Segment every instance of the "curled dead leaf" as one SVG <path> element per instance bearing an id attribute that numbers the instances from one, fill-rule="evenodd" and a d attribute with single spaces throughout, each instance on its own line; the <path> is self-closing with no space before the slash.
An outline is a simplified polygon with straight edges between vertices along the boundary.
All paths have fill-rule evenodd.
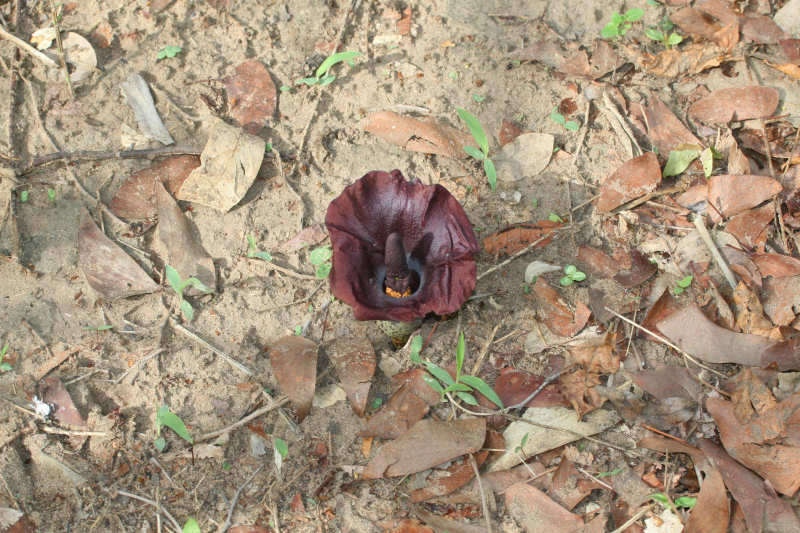
<path id="1" fill-rule="evenodd" d="M 389 111 L 373 112 L 362 121 L 361 126 L 364 130 L 384 140 L 413 152 L 430 153 L 441 155 L 456 159 L 463 159 L 470 156 L 464 151 L 464 146 L 476 146 L 475 140 L 469 134 L 431 119 L 422 120 L 402 115 Z"/>

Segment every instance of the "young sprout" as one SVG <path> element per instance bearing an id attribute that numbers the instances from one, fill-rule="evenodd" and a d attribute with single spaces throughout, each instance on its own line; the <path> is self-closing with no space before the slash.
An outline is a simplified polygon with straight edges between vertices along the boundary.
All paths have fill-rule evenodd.
<path id="1" fill-rule="evenodd" d="M 640 8 L 631 8 L 623 14 L 617 13 L 613 13 L 611 21 L 601 30 L 601 36 L 606 39 L 612 39 L 624 35 L 632 25 L 632 23 L 641 19 L 644 14 L 644 10 Z"/>
<path id="2" fill-rule="evenodd" d="M 157 437 L 154 442 L 154 445 L 159 452 L 163 451 L 166 446 L 166 441 L 161 435 L 161 428 L 166 427 L 170 428 L 180 437 L 190 444 L 193 444 L 193 439 L 181 418 L 170 410 L 166 405 L 162 405 L 157 412 L 156 421 L 156 425 Z"/>
<path id="3" fill-rule="evenodd" d="M 171 45 L 163 48 L 158 52 L 157 56 L 157 60 L 159 61 L 166 58 L 173 58 L 182 51 L 182 47 Z"/>
<path id="4" fill-rule="evenodd" d="M 466 110 L 461 108 L 456 108 L 457 112 L 462 120 L 466 123 L 474 139 L 480 148 L 479 150 L 472 146 L 464 146 L 464 150 L 472 157 L 483 162 L 484 169 L 490 185 L 491 190 L 495 190 L 497 177 L 495 167 L 493 162 L 489 157 L 489 149 L 488 138 L 478 119 Z"/>
<path id="5" fill-rule="evenodd" d="M 309 254 L 309 260 L 316 268 L 315 276 L 319 279 L 324 279 L 328 277 L 332 268 L 331 258 L 332 256 L 332 252 L 331 248 L 327 246 L 323 246 L 315 249 Z"/>
<path id="6" fill-rule="evenodd" d="M 564 267 L 564 271 L 565 275 L 560 280 L 560 284 L 565 287 L 571 285 L 575 282 L 579 282 L 586 279 L 586 274 L 578 270 L 576 266 L 571 264 Z"/>
<path id="7" fill-rule="evenodd" d="M 171 265 L 165 265 L 165 271 L 168 282 L 179 297 L 180 301 L 180 308 L 185 318 L 190 321 L 193 319 L 194 310 L 190 303 L 184 299 L 183 292 L 189 285 L 202 292 L 209 293 L 213 291 L 205 286 L 200 280 L 195 277 L 191 277 L 183 281 L 178 273 Z"/>
<path id="8" fill-rule="evenodd" d="M 314 76 L 300 79 L 295 82 L 295 85 L 305 84 L 309 86 L 316 85 L 323 86 L 329 84 L 335 80 L 336 76 L 329 73 L 330 69 L 337 64 L 341 62 L 345 62 L 352 67 L 354 66 L 354 59 L 360 55 L 360 52 L 354 51 L 347 51 L 345 52 L 335 53 L 326 58 L 323 62 L 317 69 Z"/>
<path id="9" fill-rule="evenodd" d="M 677 296 L 683 293 L 691 284 L 693 280 L 693 276 L 689 275 L 681 279 L 676 282 L 676 286 L 672 290 L 673 294 Z"/>

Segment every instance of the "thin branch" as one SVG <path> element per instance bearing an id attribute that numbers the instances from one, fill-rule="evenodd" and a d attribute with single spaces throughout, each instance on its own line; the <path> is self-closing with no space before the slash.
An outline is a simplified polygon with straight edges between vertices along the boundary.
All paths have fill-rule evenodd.
<path id="1" fill-rule="evenodd" d="M 58 68 L 58 64 L 49 57 L 26 42 L 7 31 L 0 26 L 0 37 L 7 39 L 23 51 L 29 54 L 41 62 L 47 67 L 52 68 Z"/>
<path id="2" fill-rule="evenodd" d="M 72 152 L 60 151 L 37 157 L 26 167 L 19 171 L 18 175 L 23 176 L 35 171 L 38 167 L 61 161 L 71 162 L 86 161 L 97 161 L 113 159 L 145 159 L 152 160 L 156 158 L 178 155 L 200 155 L 201 150 L 190 146 L 167 146 L 151 149 L 113 151 L 76 151 Z"/>
<path id="3" fill-rule="evenodd" d="M 110 489 L 106 488 L 104 490 L 113 496 L 118 495 L 137 500 L 157 508 L 169 521 L 172 526 L 177 533 L 181 533 L 182 529 L 175 518 L 162 506 L 161 506 L 156 502 L 150 499 L 119 489 Z"/>
<path id="4" fill-rule="evenodd" d="M 283 396 L 272 403 L 255 411 L 234 423 L 221 429 L 207 433 L 195 438 L 195 443 L 207 441 L 231 431 L 246 424 L 252 420 L 284 405 L 289 401 L 287 397 Z"/>
<path id="5" fill-rule="evenodd" d="M 701 215 L 697 215 L 693 217 L 693 222 L 698 231 L 701 238 L 708 249 L 717 265 L 721 270 L 726 280 L 732 289 L 737 288 L 736 280 L 725 259 L 720 252 L 713 240 L 705 225 L 705 218 Z"/>
<path id="6" fill-rule="evenodd" d="M 487 533 L 492 533 L 491 520 L 488 507 L 486 494 L 485 493 L 478 467 L 473 454 L 469 454 L 469 460 L 475 475 L 481 499 L 482 510 L 486 523 Z"/>
<path id="7" fill-rule="evenodd" d="M 52 17 L 52 21 L 55 31 L 57 47 L 61 61 L 61 65 L 64 75 L 66 83 L 71 100 L 75 100 L 75 96 L 66 60 L 66 55 L 63 46 L 61 35 L 60 18 L 56 4 L 54 0 L 50 0 L 51 11 Z"/>
<path id="8" fill-rule="evenodd" d="M 225 523 L 220 526 L 217 530 L 217 533 L 225 533 L 231 526 L 233 513 L 242 492 L 245 488 L 263 468 L 263 464 L 253 472 L 253 473 L 238 489 L 236 492 L 230 507 Z"/>
<path id="9" fill-rule="evenodd" d="M 202 345 L 225 360 L 227 363 L 249 376 L 253 376 L 254 372 L 244 365 L 203 339 L 197 334 L 170 318 L 170 323 L 174 329 Z"/>

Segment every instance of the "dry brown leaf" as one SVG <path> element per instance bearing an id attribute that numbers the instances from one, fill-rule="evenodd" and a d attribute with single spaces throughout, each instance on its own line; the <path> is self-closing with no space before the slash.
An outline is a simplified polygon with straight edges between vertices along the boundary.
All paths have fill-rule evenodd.
<path id="1" fill-rule="evenodd" d="M 631 379 L 646 392 L 659 400 L 678 397 L 694 401 L 698 401 L 702 397 L 703 391 L 702 385 L 697 382 L 687 368 L 681 367 L 662 367 L 657 369 L 652 369 L 630 372 Z"/>
<path id="2" fill-rule="evenodd" d="M 775 213 L 774 207 L 770 202 L 764 206 L 746 211 L 730 218 L 725 227 L 725 231 L 733 235 L 745 249 L 750 250 L 763 251 L 766 243 L 769 224 L 773 220 Z"/>
<path id="3" fill-rule="evenodd" d="M 410 33 L 412 24 L 412 9 L 408 6 L 404 11 L 402 17 L 396 23 L 396 30 L 399 35 L 407 35 Z"/>
<path id="4" fill-rule="evenodd" d="M 643 122 L 647 129 L 647 134 L 654 147 L 662 154 L 668 154 L 681 145 L 700 145 L 701 143 L 657 96 L 651 96 L 648 101 L 648 107 L 643 108 L 644 118 Z"/>
<path id="5" fill-rule="evenodd" d="M 658 328 L 665 337 L 691 355 L 706 362 L 717 363 L 736 363 L 747 366 L 758 366 L 761 361 L 761 352 L 776 343 L 761 336 L 733 332 L 718 326 L 706 317 L 697 306 L 692 305 L 674 313 L 657 323 Z"/>
<path id="6" fill-rule="evenodd" d="M 370 417 L 364 430 L 359 433 L 360 436 L 368 436 L 386 439 L 398 438 L 404 434 L 427 414 L 431 405 L 426 397 L 431 395 L 421 387 L 426 388 L 436 396 L 434 403 L 438 403 L 439 395 L 422 379 L 426 371 L 418 368 L 409 371 L 394 381 L 400 385 L 385 405 L 377 412 Z M 420 390 L 420 394 L 415 393 Z"/>
<path id="7" fill-rule="evenodd" d="M 76 428 L 86 428 L 87 424 L 85 420 L 78 410 L 65 386 L 59 378 L 54 376 L 50 376 L 44 378 L 39 385 L 39 396 L 44 403 L 55 405 L 55 410 L 53 414 L 57 421 L 64 425 Z"/>
<path id="8" fill-rule="evenodd" d="M 402 476 L 422 471 L 450 460 L 456 457 L 478 451 L 485 440 L 486 422 L 484 418 L 474 418 L 446 422 L 427 419 L 417 422 L 405 435 L 382 446 L 363 471 L 363 478 L 368 479 Z"/>
<path id="9" fill-rule="evenodd" d="M 310 340 L 296 335 L 290 335 L 278 339 L 270 349 L 269 356 L 272 369 L 281 390 L 289 399 L 294 408 L 298 421 L 302 421 L 310 411 L 314 394 L 316 382 L 317 352 L 317 344 Z"/>
<path id="10" fill-rule="evenodd" d="M 452 463 L 446 468 L 440 471 L 434 470 L 433 474 L 428 478 L 428 485 L 423 488 L 414 490 L 410 494 L 411 501 L 416 503 L 447 495 L 467 484 L 475 477 L 474 470 L 468 457 L 464 457 L 457 461 Z M 489 452 L 485 450 L 475 454 L 475 461 L 479 468 L 488 456 Z"/>
<path id="11" fill-rule="evenodd" d="M 630 251 L 631 263 L 630 268 L 620 271 L 612 278 L 625 288 L 633 288 L 643 283 L 652 277 L 658 270 L 657 264 L 651 262 L 647 256 L 641 252 L 635 249 Z"/>
<path id="12" fill-rule="evenodd" d="M 620 266 L 618 262 L 599 249 L 584 245 L 578 247 L 576 260 L 581 268 L 593 277 L 597 277 L 605 279 L 611 278 L 619 272 Z"/>
<path id="13" fill-rule="evenodd" d="M 284 253 L 291 253 L 301 249 L 307 246 L 311 246 L 322 242 L 327 236 L 323 224 L 314 224 L 299 231 L 295 236 L 281 244 L 279 249 Z"/>
<path id="14" fill-rule="evenodd" d="M 708 188 L 707 199 L 715 207 L 709 211 L 713 220 L 718 221 L 720 215 L 726 218 L 737 214 L 756 206 L 780 193 L 783 188 L 778 181 L 766 176 L 750 175 L 713 175 L 708 181 Z"/>
<path id="15" fill-rule="evenodd" d="M 503 118 L 498 136 L 500 146 L 502 147 L 511 142 L 524 132 L 524 130 L 520 124 L 514 121 Z"/>
<path id="16" fill-rule="evenodd" d="M 544 382 L 544 377 L 509 367 L 502 369 L 494 384 L 494 390 L 500 398 L 504 406 L 515 405 L 524 400 Z M 557 405 L 565 406 L 569 405 L 558 389 L 557 384 L 550 384 L 543 389 L 531 400 L 524 406 L 529 407 L 545 407 Z"/>
<path id="17" fill-rule="evenodd" d="M 581 302 L 577 303 L 574 315 L 562 300 L 559 295 L 543 278 L 539 277 L 534 285 L 533 289 L 540 307 L 542 319 L 547 327 L 556 335 L 569 338 L 577 334 L 586 324 L 591 313 L 588 307 Z"/>
<path id="18" fill-rule="evenodd" d="M 347 395 L 353 410 L 358 416 L 363 416 L 367 403 L 371 381 L 376 365 L 376 356 L 372 345 L 367 337 L 339 337 L 328 347 L 328 353 L 335 366 L 342 387 Z"/>
<path id="19" fill-rule="evenodd" d="M 655 190 L 661 180 L 661 169 L 656 155 L 652 151 L 628 161 L 603 181 L 600 190 L 600 195 L 596 204 L 596 211 L 600 213 L 606 213 L 627 202 Z"/>
<path id="20" fill-rule="evenodd" d="M 733 292 L 733 300 L 735 305 L 736 315 L 736 326 L 738 330 L 744 333 L 764 336 L 777 341 L 783 340 L 777 328 L 774 328 L 772 323 L 768 320 L 764 314 L 763 308 L 756 292 L 752 290 L 741 280 Z"/>
<path id="21" fill-rule="evenodd" d="M 800 259 L 785 255 L 774 253 L 756 253 L 751 256 L 751 258 L 761 273 L 764 277 L 771 276 L 776 278 L 789 277 L 800 275 Z"/>
<path id="22" fill-rule="evenodd" d="M 614 354 L 613 335 L 606 335 L 601 343 L 585 343 L 567 348 L 570 355 L 568 359 L 570 364 L 574 363 L 591 373 L 608 374 L 615 374 L 619 368 L 620 362 L 620 357 Z"/>
<path id="23" fill-rule="evenodd" d="M 525 248 L 534 242 L 551 233 L 556 229 L 564 225 L 560 223 L 547 220 L 543 220 L 534 224 L 526 223 L 512 225 L 486 237 L 483 241 L 483 245 L 486 252 L 490 254 L 501 254 L 511 255 Z M 552 236 L 542 240 L 536 247 L 544 247 L 552 241 Z"/>
<path id="24" fill-rule="evenodd" d="M 605 487 L 591 479 L 589 479 L 582 473 L 578 471 L 573 462 L 562 456 L 562 460 L 553 475 L 551 486 L 548 491 L 548 495 L 550 495 L 555 502 L 563 506 L 568 510 L 572 510 L 595 489 L 604 489 Z M 599 530 L 604 533 L 605 528 Z M 583 533 L 587 533 L 585 529 Z"/>
<path id="25" fill-rule="evenodd" d="M 776 44 L 789 37 L 783 29 L 775 23 L 771 17 L 761 15 L 759 16 L 748 17 L 742 20 L 741 25 L 741 33 L 743 40 L 763 44 Z"/>
<path id="26" fill-rule="evenodd" d="M 559 381 L 563 395 L 570 403 L 580 419 L 587 413 L 599 408 L 605 403 L 606 397 L 599 393 L 596 388 L 600 383 L 600 376 L 597 374 L 593 374 L 581 369 L 576 369 L 575 371 L 560 376 Z"/>
<path id="27" fill-rule="evenodd" d="M 364 130 L 386 141 L 399 146 L 409 151 L 442 155 L 456 159 L 463 159 L 470 156 L 464 151 L 464 146 L 471 146 L 476 147 L 476 142 L 469 134 L 431 119 L 423 120 L 401 115 L 390 111 L 373 112 L 362 121 L 361 126 Z"/>
<path id="28" fill-rule="evenodd" d="M 787 63 L 777 64 L 766 61 L 767 64 L 774 68 L 795 79 L 796 80 L 800 80 L 800 66 L 792 63 Z"/>
<path id="29" fill-rule="evenodd" d="M 112 211 L 120 217 L 132 220 L 139 220 L 153 217 L 158 213 L 155 198 L 155 181 L 160 180 L 172 194 L 176 194 L 191 171 L 200 165 L 199 156 L 187 155 L 168 157 L 148 167 L 132 174 L 127 178 L 115 195 L 110 205 Z"/>
<path id="30" fill-rule="evenodd" d="M 779 102 L 779 92 L 775 88 L 759 86 L 752 86 L 748 87 L 737 87 L 721 89 L 715 91 L 693 103 L 688 110 L 689 116 L 694 120 L 711 124 L 726 124 L 734 120 L 741 121 L 758 118 L 765 118 L 771 116 L 777 109 Z"/>
<path id="31" fill-rule="evenodd" d="M 763 304 L 764 311 L 773 323 L 778 326 L 786 326 L 793 322 L 795 315 L 795 308 L 800 308 L 800 276 L 794 276 L 792 277 L 770 278 L 764 279 Z"/>
<path id="32" fill-rule="evenodd" d="M 78 237 L 79 266 L 85 275 L 90 286 L 103 298 L 112 300 L 154 292 L 160 288 L 135 261 L 101 231 L 94 222 L 88 212 L 83 211 Z"/>
<path id="33" fill-rule="evenodd" d="M 577 515 L 571 513 L 558 504 L 543 492 L 536 488 L 524 483 L 518 483 L 508 488 L 505 493 L 506 509 L 516 521 L 528 533 L 574 533 L 582 530 L 583 520 Z"/>
<path id="34" fill-rule="evenodd" d="M 720 65 L 731 57 L 723 49 L 703 43 L 693 43 L 681 49 L 672 48 L 663 51 L 656 55 L 645 53 L 639 58 L 639 65 L 649 73 L 658 76 L 673 78 L 679 78 L 685 75 L 698 74 L 703 71 Z"/>
<path id="35" fill-rule="evenodd" d="M 762 356 L 761 367 L 766 368 L 774 365 L 780 372 L 791 371 L 800 371 L 800 337 L 795 337 L 779 343 L 769 348 L 762 352 Z"/>
<path id="36" fill-rule="evenodd" d="M 230 117 L 233 119 L 234 123 L 242 127 L 247 133 L 254 134 L 258 133 L 275 113 L 277 102 L 277 90 L 270 74 L 264 65 L 259 60 L 251 59 L 240 64 L 236 67 L 233 75 L 225 79 L 225 83 Z"/>

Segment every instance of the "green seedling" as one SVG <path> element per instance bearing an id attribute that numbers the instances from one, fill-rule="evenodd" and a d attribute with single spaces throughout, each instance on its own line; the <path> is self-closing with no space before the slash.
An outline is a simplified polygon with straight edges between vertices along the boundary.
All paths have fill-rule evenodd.
<path id="1" fill-rule="evenodd" d="M 464 146 L 464 150 L 472 157 L 483 162 L 484 168 L 491 190 L 495 191 L 497 177 L 495 167 L 493 162 L 489 157 L 489 149 L 488 138 L 483 128 L 477 118 L 467 111 L 461 108 L 456 109 L 460 117 L 467 125 L 473 138 L 480 148 L 480 150 L 472 146 Z"/>
<path id="2" fill-rule="evenodd" d="M 410 351 L 409 356 L 411 361 L 416 364 L 422 364 L 420 354 L 422 347 L 423 341 L 421 335 L 415 335 L 412 339 L 410 347 Z"/>
<path id="3" fill-rule="evenodd" d="M 99 331 L 105 331 L 113 329 L 114 326 L 110 324 L 102 324 L 104 325 L 96 326 L 84 326 L 85 331 L 86 330 L 95 331 L 101 332 Z"/>
<path id="4" fill-rule="evenodd" d="M 530 294 L 532 290 L 530 285 L 536 283 L 537 279 L 537 277 L 534 277 L 531 281 L 531 283 L 532 284 L 524 283 L 523 286 L 523 290 L 524 294 Z"/>
<path id="5" fill-rule="evenodd" d="M 196 289 L 202 292 L 209 293 L 213 291 L 205 286 L 200 280 L 195 277 L 191 277 L 183 281 L 177 271 L 171 265 L 166 265 L 165 268 L 166 277 L 170 285 L 179 297 L 180 301 L 180 308 L 185 318 L 190 321 L 193 319 L 194 310 L 190 303 L 184 299 L 183 292 L 188 286 L 192 286 Z"/>
<path id="6" fill-rule="evenodd" d="M 324 279 L 329 276 L 332 266 L 331 260 L 332 254 L 332 250 L 327 246 L 314 249 L 309 255 L 309 260 L 316 268 L 315 274 L 318 279 Z"/>
<path id="7" fill-rule="evenodd" d="M 518 446 L 515 447 L 514 452 L 517 454 L 521 454 L 526 444 L 529 437 L 530 433 L 525 433 Z"/>
<path id="8" fill-rule="evenodd" d="M 677 296 L 683 293 L 691 284 L 693 280 L 693 275 L 689 275 L 681 279 L 676 282 L 676 286 L 672 290 L 673 294 Z"/>
<path id="9" fill-rule="evenodd" d="M 640 8 L 631 8 L 623 14 L 617 13 L 613 13 L 611 20 L 601 31 L 601 36 L 606 39 L 613 39 L 625 35 L 627 31 L 631 28 L 633 22 L 640 20 L 644 14 L 644 10 Z"/>
<path id="10" fill-rule="evenodd" d="M 20 200 L 22 203 L 26 203 L 28 201 L 29 197 L 29 192 L 28 190 L 24 190 L 20 192 Z"/>
<path id="11" fill-rule="evenodd" d="M 563 223 L 564 221 L 562 217 L 555 213 L 550 213 L 548 217 L 548 220 L 552 222 Z"/>
<path id="12" fill-rule="evenodd" d="M 662 31 L 654 27 L 645 30 L 645 35 L 651 39 L 660 42 L 668 49 L 679 44 L 684 39 L 681 35 L 675 32 L 670 33 Z"/>
<path id="13" fill-rule="evenodd" d="M 653 500 L 665 506 L 669 506 L 671 507 L 670 503 L 674 503 L 674 506 L 680 508 L 686 508 L 690 509 L 694 507 L 696 503 L 697 498 L 693 497 L 680 497 L 675 499 L 674 502 L 670 502 L 669 498 L 666 494 L 662 493 L 655 493 L 648 496 Z"/>
<path id="14" fill-rule="evenodd" d="M 265 251 L 259 251 L 256 246 L 254 237 L 251 235 L 247 235 L 248 246 L 247 257 L 250 258 L 257 258 L 269 262 L 273 259 L 270 253 Z"/>
<path id="15" fill-rule="evenodd" d="M 182 51 L 182 47 L 171 45 L 163 48 L 158 52 L 157 56 L 157 60 L 161 60 L 167 58 L 173 58 Z"/>
<path id="16" fill-rule="evenodd" d="M 166 427 L 170 428 L 180 437 L 190 444 L 193 444 L 193 439 L 181 418 L 170 410 L 166 405 L 162 405 L 157 412 L 156 421 L 156 425 L 157 437 L 154 441 L 154 445 L 160 453 L 166 448 L 166 440 L 161 435 L 161 428 Z"/>
<path id="17" fill-rule="evenodd" d="M 282 466 L 285 459 L 288 455 L 288 446 L 286 442 L 282 439 L 273 436 L 273 451 L 274 463 L 276 468 L 277 476 L 280 478 Z"/>
<path id="18" fill-rule="evenodd" d="M 291 87 L 286 85 L 283 85 L 278 89 L 282 92 L 286 92 L 291 91 Z"/>
<path id="19" fill-rule="evenodd" d="M 294 335 L 298 336 L 302 336 L 303 330 L 303 329 L 302 325 L 299 325 L 294 328 Z"/>
<path id="20" fill-rule="evenodd" d="M 199 524 L 195 519 L 190 517 L 182 527 L 182 533 L 202 533 Z"/>
<path id="21" fill-rule="evenodd" d="M 8 347 L 8 343 L 6 342 L 3 347 L 0 351 L 0 372 L 7 372 L 13 369 L 12 365 L 5 361 L 4 360 Z"/>
<path id="22" fill-rule="evenodd" d="M 309 86 L 317 85 L 322 86 L 329 84 L 335 80 L 336 76 L 328 73 L 332 67 L 341 62 L 345 62 L 352 67 L 354 66 L 354 59 L 360 55 L 360 52 L 354 51 L 347 51 L 332 54 L 327 58 L 322 63 L 317 69 L 314 76 L 300 79 L 295 82 L 295 85 L 305 84 Z"/>
<path id="23" fill-rule="evenodd" d="M 572 120 L 567 121 L 563 114 L 560 114 L 555 107 L 550 116 L 551 120 L 561 125 L 566 129 L 570 131 L 577 131 L 580 127 L 578 123 Z"/>
<path id="24" fill-rule="evenodd" d="M 613 470 L 605 472 L 601 472 L 595 475 L 599 478 L 606 477 L 616 475 L 622 472 L 622 468 L 617 468 Z"/>
<path id="25" fill-rule="evenodd" d="M 564 267 L 564 271 L 565 275 L 560 279 L 560 285 L 565 286 L 563 287 L 569 286 L 576 282 L 580 282 L 586 280 L 586 274 L 578 270 L 576 266 L 571 264 Z"/>
<path id="26" fill-rule="evenodd" d="M 446 396 L 450 401 L 454 401 L 451 393 L 469 405 L 479 405 L 474 395 L 475 391 L 480 392 L 500 408 L 503 408 L 502 401 L 492 388 L 483 380 L 477 376 L 467 375 L 462 375 L 462 371 L 465 353 L 465 344 L 463 332 L 459 336 L 456 354 L 456 375 L 455 379 L 443 368 L 429 361 L 424 361 L 423 364 L 428 372 L 423 378 L 430 386 L 440 394 L 443 400 Z"/>
<path id="27" fill-rule="evenodd" d="M 56 192 L 54 189 L 50 188 L 47 191 L 48 197 L 51 202 L 55 203 L 56 193 Z"/>
<path id="28" fill-rule="evenodd" d="M 371 409 L 376 410 L 381 407 L 383 403 L 383 399 L 380 397 L 375 397 L 371 403 Z"/>
<path id="29" fill-rule="evenodd" d="M 473 100 L 477 103 L 481 103 L 486 100 L 486 96 L 481 95 L 477 94 L 473 94 L 472 97 Z"/>

